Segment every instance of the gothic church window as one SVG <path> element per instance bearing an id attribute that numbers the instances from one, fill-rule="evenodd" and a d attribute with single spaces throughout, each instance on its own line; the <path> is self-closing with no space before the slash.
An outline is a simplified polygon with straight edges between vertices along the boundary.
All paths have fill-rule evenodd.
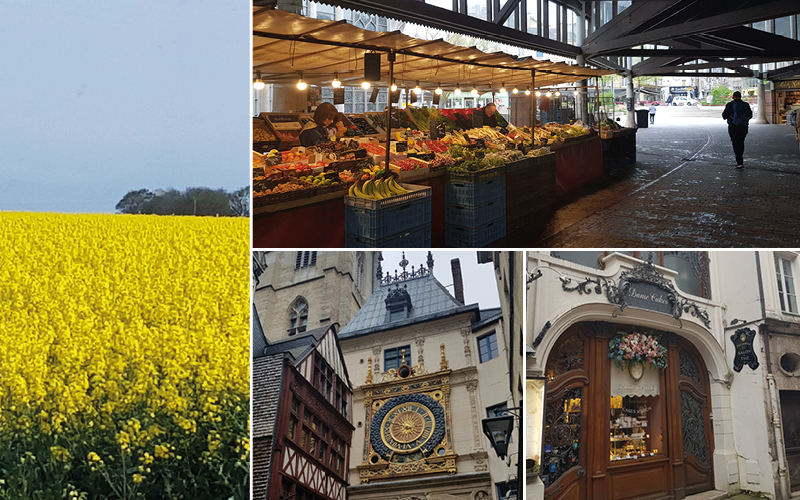
<path id="1" fill-rule="evenodd" d="M 292 305 L 290 313 L 288 334 L 291 336 L 306 331 L 308 319 L 308 303 L 304 298 L 298 297 L 293 305 Z"/>

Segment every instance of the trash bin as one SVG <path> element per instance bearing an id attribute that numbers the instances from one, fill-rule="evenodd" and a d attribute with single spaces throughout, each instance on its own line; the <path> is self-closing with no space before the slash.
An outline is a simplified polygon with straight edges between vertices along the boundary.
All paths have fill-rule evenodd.
<path id="1" fill-rule="evenodd" d="M 637 109 L 636 112 L 636 121 L 639 128 L 648 128 L 649 119 L 648 115 L 650 111 L 647 109 Z"/>

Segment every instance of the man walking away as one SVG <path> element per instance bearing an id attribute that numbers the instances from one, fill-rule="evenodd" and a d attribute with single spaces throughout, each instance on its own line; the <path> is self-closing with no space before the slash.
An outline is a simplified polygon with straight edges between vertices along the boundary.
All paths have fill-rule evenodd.
<path id="1" fill-rule="evenodd" d="M 654 124 L 654 120 L 657 108 L 653 103 L 649 107 L 649 111 L 650 125 Z"/>
<path id="2" fill-rule="evenodd" d="M 743 168 L 743 163 L 744 141 L 748 131 L 748 123 L 752 116 L 752 111 L 748 103 L 741 100 L 741 93 L 737 91 L 732 94 L 733 101 L 727 103 L 722 115 L 723 119 L 727 119 L 729 133 L 736 158 L 736 168 Z"/>

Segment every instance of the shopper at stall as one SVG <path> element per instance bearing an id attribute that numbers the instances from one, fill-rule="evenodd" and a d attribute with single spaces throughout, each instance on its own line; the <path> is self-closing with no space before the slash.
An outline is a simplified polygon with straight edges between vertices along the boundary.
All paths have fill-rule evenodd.
<path id="1" fill-rule="evenodd" d="M 489 102 L 491 103 L 486 104 L 482 110 L 483 114 L 483 126 L 497 127 L 498 125 L 496 116 L 494 116 L 496 112 L 496 106 L 493 102 Z"/>
<path id="2" fill-rule="evenodd" d="M 649 115 L 650 125 L 654 124 L 654 120 L 656 113 L 657 109 L 655 105 L 651 103 L 649 107 Z"/>
<path id="3" fill-rule="evenodd" d="M 334 135 L 336 130 L 333 126 L 337 120 L 339 112 L 333 104 L 325 102 L 317 107 L 313 116 L 313 122 L 308 122 L 302 130 L 299 138 L 301 145 L 306 147 L 315 145 L 321 142 L 328 141 L 330 136 Z"/>
<path id="4" fill-rule="evenodd" d="M 725 108 L 722 114 L 722 118 L 727 120 L 729 135 L 731 139 L 734 152 L 736 159 L 736 168 L 743 168 L 743 162 L 744 142 L 745 138 L 748 133 L 748 123 L 752 116 L 752 111 L 748 103 L 741 100 L 741 93 L 737 91 L 732 94 L 733 101 L 727 103 Z"/>

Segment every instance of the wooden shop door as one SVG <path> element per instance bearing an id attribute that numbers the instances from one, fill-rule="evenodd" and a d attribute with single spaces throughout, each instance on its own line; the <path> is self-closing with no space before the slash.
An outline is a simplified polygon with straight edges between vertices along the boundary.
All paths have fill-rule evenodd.
<path id="1" fill-rule="evenodd" d="M 589 370 L 586 361 L 593 358 L 589 355 L 591 344 L 578 326 L 573 326 L 564 333 L 549 356 L 546 369 L 548 380 L 545 407 L 545 421 L 543 435 L 543 451 L 541 463 L 541 478 L 545 486 L 544 499 L 549 500 L 585 500 L 587 496 L 587 485 L 586 470 L 587 460 L 586 445 L 588 438 L 587 416 L 585 409 L 589 407 Z"/>
<path id="2" fill-rule="evenodd" d="M 714 485 L 713 472 L 713 437 L 710 416 L 711 409 L 710 392 L 707 369 L 701 357 L 691 344 L 681 340 L 679 348 L 679 361 L 680 365 L 678 382 L 680 397 L 681 431 L 683 451 L 686 495 L 689 495 L 713 489 Z"/>

